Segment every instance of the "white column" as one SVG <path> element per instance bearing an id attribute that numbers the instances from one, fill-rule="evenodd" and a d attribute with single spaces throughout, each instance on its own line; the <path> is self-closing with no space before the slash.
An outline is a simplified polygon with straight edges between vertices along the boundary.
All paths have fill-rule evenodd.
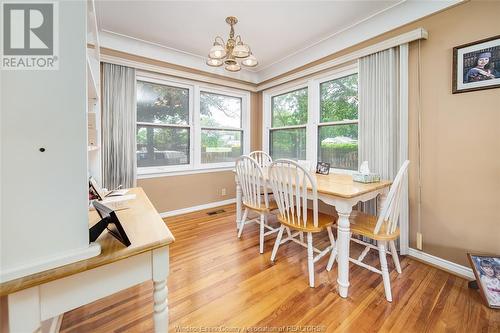
<path id="1" fill-rule="evenodd" d="M 154 305 L 154 312 L 153 316 L 155 333 L 164 333 L 168 332 L 168 296 L 167 279 L 169 272 L 169 253 L 168 246 L 166 246 L 161 248 L 157 249 L 152 252 L 152 276 L 154 289 L 153 293 Z"/>
<path id="2" fill-rule="evenodd" d="M 339 285 L 339 293 L 341 297 L 345 298 L 348 296 L 349 278 L 349 256 L 350 234 L 350 228 L 349 217 L 353 207 L 348 202 L 341 202 L 335 206 L 339 217 L 338 220 L 338 238 L 337 242 L 338 260 L 338 277 L 337 281 Z"/>
<path id="3" fill-rule="evenodd" d="M 236 228 L 238 229 L 240 226 L 242 215 L 242 194 L 241 185 L 240 185 L 237 177 L 235 177 L 236 187 Z"/>

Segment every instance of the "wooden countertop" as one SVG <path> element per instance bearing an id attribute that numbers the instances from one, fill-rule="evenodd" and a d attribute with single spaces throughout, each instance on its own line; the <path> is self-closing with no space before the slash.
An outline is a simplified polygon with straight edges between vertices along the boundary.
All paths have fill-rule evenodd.
<path id="1" fill-rule="evenodd" d="M 137 195 L 135 199 L 131 201 L 130 208 L 118 211 L 116 213 L 123 227 L 129 238 L 131 245 L 126 247 L 113 237 L 106 231 L 101 234 L 97 241 L 101 246 L 101 254 L 95 257 L 27 276 L 13 280 L 0 284 L 0 297 L 5 295 L 21 290 L 45 283 L 88 270 L 124 259 L 145 252 L 168 245 L 175 240 L 170 231 L 144 192 L 142 188 L 132 188 L 129 193 Z M 97 223 L 100 219 L 96 211 L 89 211 L 89 227 Z"/>
<path id="2" fill-rule="evenodd" d="M 370 183 L 362 183 L 353 181 L 352 176 L 347 174 L 340 174 L 332 173 L 328 175 L 315 174 L 317 183 L 317 187 L 318 193 L 341 197 L 344 198 L 354 198 L 361 195 L 390 186 L 393 182 L 386 180 L 382 180 L 378 182 Z"/>
<path id="3" fill-rule="evenodd" d="M 370 183 L 362 183 L 353 181 L 352 175 L 336 173 L 331 173 L 327 175 L 323 175 L 314 173 L 313 176 L 316 180 L 318 194 L 323 194 L 350 199 L 377 190 L 390 186 L 392 182 L 388 180 L 382 180 L 378 182 Z M 263 172 L 263 177 L 267 179 L 268 169 L 264 167 Z M 235 170 L 232 171 L 236 174 Z"/>

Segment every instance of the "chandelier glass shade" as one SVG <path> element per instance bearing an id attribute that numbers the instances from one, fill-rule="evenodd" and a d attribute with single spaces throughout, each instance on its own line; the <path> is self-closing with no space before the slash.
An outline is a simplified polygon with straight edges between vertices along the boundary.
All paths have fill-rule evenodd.
<path id="1" fill-rule="evenodd" d="M 256 58 L 252 53 L 248 44 L 244 44 L 240 35 L 234 36 L 234 26 L 238 21 L 236 17 L 231 16 L 226 18 L 226 22 L 230 25 L 230 35 L 226 43 L 220 36 L 215 37 L 213 45 L 209 52 L 208 58 L 206 62 L 208 66 L 219 67 L 225 64 L 225 69 L 232 72 L 236 72 L 241 70 L 241 65 L 248 67 L 254 67 L 258 65 L 258 62 Z"/>

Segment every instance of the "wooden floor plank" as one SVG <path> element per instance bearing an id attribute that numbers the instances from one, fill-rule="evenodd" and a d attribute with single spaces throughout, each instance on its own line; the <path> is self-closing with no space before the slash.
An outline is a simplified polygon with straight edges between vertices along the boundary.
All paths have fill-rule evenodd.
<path id="1" fill-rule="evenodd" d="M 479 293 L 467 288 L 466 280 L 409 258 L 401 258 L 403 273 L 398 275 L 389 259 L 393 297 L 393 303 L 386 302 L 381 276 L 351 264 L 349 299 L 341 299 L 337 292 L 337 269 L 326 272 L 327 255 L 316 263 L 316 289 L 308 286 L 306 250 L 297 244 L 285 244 L 280 247 L 275 264 L 269 261 L 274 235 L 265 243 L 265 254 L 258 254 L 258 225 L 248 224 L 240 240 L 236 237 L 234 204 L 221 207 L 224 212 L 210 216 L 203 211 L 164 219 L 177 240 L 170 248 L 169 304 L 170 332 L 183 332 L 178 328 L 227 327 L 268 327 L 270 332 L 273 327 L 300 325 L 316 326 L 324 332 L 500 332 L 500 311 L 490 309 L 483 305 Z M 152 282 L 147 282 L 64 314 L 61 332 L 122 332 L 153 332 L 152 307 Z M 315 237 L 315 243 L 319 249 L 328 246 L 327 234 Z M 370 252 L 365 258 L 369 264 L 378 265 L 378 253 Z M 362 248 L 352 243 L 351 256 L 361 253 Z"/>

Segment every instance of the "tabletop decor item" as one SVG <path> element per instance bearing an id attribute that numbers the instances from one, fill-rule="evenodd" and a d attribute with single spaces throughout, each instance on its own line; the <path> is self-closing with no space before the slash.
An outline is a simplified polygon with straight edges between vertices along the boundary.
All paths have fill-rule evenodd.
<path id="1" fill-rule="evenodd" d="M 369 168 L 368 161 L 363 161 L 361 164 L 358 172 L 353 173 L 353 181 L 364 183 L 368 183 L 379 182 L 380 180 L 380 175 L 375 173 L 371 173 Z"/>
<path id="2" fill-rule="evenodd" d="M 330 170 L 330 163 L 322 162 L 318 162 L 316 168 L 316 173 L 326 175 L 328 175 Z"/>
<path id="3" fill-rule="evenodd" d="M 472 91 L 495 88 L 500 87 L 500 35 L 489 38 L 458 46 L 453 48 L 453 65 L 452 90 L 453 94 Z"/>
<path id="4" fill-rule="evenodd" d="M 500 256 L 492 255 L 481 255 L 468 253 L 467 255 L 474 274 L 476 278 L 476 282 L 485 304 L 491 308 L 495 308 L 500 309 Z"/>
<path id="5" fill-rule="evenodd" d="M 379 182 L 380 180 L 380 175 L 374 173 L 364 174 L 357 172 L 355 173 L 353 173 L 353 181 L 357 182 L 366 183 L 370 183 Z"/>

